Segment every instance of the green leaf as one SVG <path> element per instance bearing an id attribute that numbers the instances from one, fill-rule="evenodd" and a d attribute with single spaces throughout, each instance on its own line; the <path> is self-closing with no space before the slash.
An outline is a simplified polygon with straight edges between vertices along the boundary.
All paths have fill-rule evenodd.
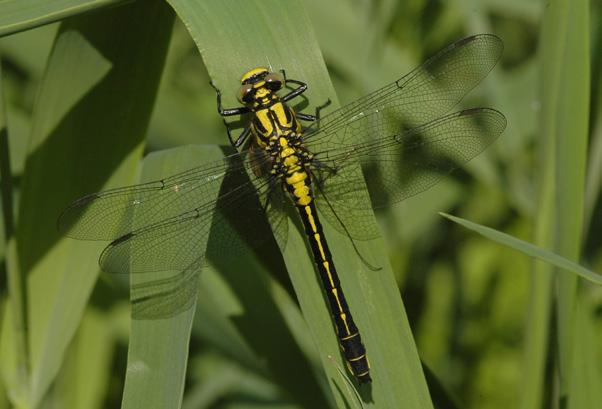
<path id="1" fill-rule="evenodd" d="M 30 353 L 28 343 L 28 329 L 27 318 L 28 314 L 26 284 L 26 275 L 19 265 L 16 243 L 15 230 L 14 196 L 12 192 L 14 188 L 10 154 L 7 119 L 5 109 L 2 69 L 0 64 L 0 190 L 2 198 L 2 243 L 3 252 L 2 257 L 4 261 L 2 268 L 6 270 L 8 293 L 8 302 L 6 311 L 7 319 L 2 322 L 3 330 L 0 335 L 11 332 L 6 342 L 0 342 L 0 354 L 6 357 L 6 363 L 2 371 L 13 387 L 12 393 L 19 401 L 27 392 L 30 373 Z"/>
<path id="2" fill-rule="evenodd" d="M 265 378 L 247 370 L 236 362 L 231 361 L 217 354 L 209 352 L 197 354 L 195 359 L 190 363 L 189 378 L 190 389 L 185 398 L 182 409 L 190 409 L 211 408 L 229 401 L 228 407 L 257 407 L 259 401 L 272 408 L 292 409 L 302 407 L 291 402 L 292 398 L 284 393 L 272 383 L 268 382 Z"/>
<path id="3" fill-rule="evenodd" d="M 589 126 L 590 52 L 589 1 L 556 0 L 552 2 L 545 9 L 542 22 L 541 39 L 541 88 L 542 92 L 541 145 L 549 145 L 546 170 L 552 173 L 549 177 L 553 194 L 546 198 L 554 201 L 554 208 L 550 222 L 553 227 L 549 231 L 555 253 L 574 260 L 581 256 L 583 220 L 585 175 Z M 587 384 L 583 378 L 585 371 L 574 369 L 575 353 L 582 353 L 591 358 L 593 351 L 587 351 L 582 346 L 582 341 L 577 338 L 578 322 L 589 323 L 587 319 L 578 318 L 576 314 L 587 313 L 588 308 L 576 306 L 583 301 L 578 297 L 580 285 L 574 276 L 556 275 L 557 348 L 558 404 L 563 407 L 585 409 L 596 405 L 581 406 L 581 397 L 587 395 Z M 583 358 L 583 362 L 594 362 L 594 359 Z"/>
<path id="4" fill-rule="evenodd" d="M 128 368 L 122 406 L 123 409 L 140 408 L 180 408 L 182 401 L 188 356 L 190 335 L 195 309 L 191 308 L 168 319 L 142 320 L 133 319 L 128 356 Z M 154 153 L 145 158 L 141 181 L 151 181 L 192 168 L 200 162 L 212 160 L 216 153 L 203 151 L 194 147 L 186 147 Z M 155 272 L 131 276 L 132 285 L 154 279 Z"/>
<path id="5" fill-rule="evenodd" d="M 201 287 L 196 330 L 205 339 L 215 344 L 216 348 L 254 369 L 262 376 L 272 374 L 275 380 L 288 394 L 307 407 L 324 407 L 328 405 L 315 380 L 307 361 L 294 341 L 281 314 L 277 311 L 276 302 L 270 288 L 276 283 L 269 283 L 259 260 L 227 225 L 220 224 L 212 230 L 209 240 L 208 258 L 223 272 L 220 276 L 204 267 L 201 273 Z M 179 400 L 169 400 L 168 396 L 175 396 L 183 387 L 190 331 L 191 310 L 167 320 L 153 321 L 135 321 L 131 341 L 129 367 L 142 368 L 129 371 L 124 400 L 124 407 L 147 407 L 155 402 L 163 402 L 171 408 L 180 404 Z M 188 146 L 152 154 L 145 161 L 143 180 L 155 180 L 178 172 L 223 159 L 223 153 L 216 147 Z M 140 284 L 139 279 L 154 280 L 154 274 L 149 273 L 132 275 L 132 284 Z M 198 253 L 204 253 L 205 249 L 199 246 Z M 291 372 L 300 378 L 290 377 Z M 209 202 L 216 197 L 206 197 Z"/>
<path id="6" fill-rule="evenodd" d="M 37 99 L 27 161 L 23 176 L 17 233 L 17 246 L 21 268 L 28 278 L 29 314 L 29 345 L 31 352 L 31 384 L 22 386 L 28 391 L 19 404 L 26 407 L 34 407 L 39 404 L 62 364 L 64 354 L 78 326 L 98 273 L 97 258 L 103 244 L 79 242 L 60 237 L 55 225 L 60 213 L 70 201 L 91 191 L 131 182 L 143 147 L 143 137 L 150 117 L 171 30 L 172 13 L 161 1 L 141 3 L 87 15 L 68 21 L 59 31 Z M 14 372 L 8 375 L 14 380 Z M 3 338 L 11 337 L 4 332 Z"/>
<path id="7" fill-rule="evenodd" d="M 519 251 L 531 257 L 539 259 L 559 268 L 573 273 L 583 278 L 596 284 L 602 284 L 602 275 L 592 271 L 580 265 L 550 251 L 544 249 L 491 228 L 474 223 L 467 220 L 443 213 L 439 213 L 443 216 L 467 228 L 476 232 L 489 239 Z"/>
<path id="8" fill-rule="evenodd" d="M 94 10 L 100 8 L 118 4 L 124 2 L 124 0 L 55 0 L 51 1 L 43 0 L 0 0 L 0 36 L 7 35 L 26 30 L 42 25 L 62 20 L 66 18 Z"/>
<path id="9" fill-rule="evenodd" d="M 308 82 L 309 90 L 306 94 L 309 107 L 301 99 L 297 108 L 309 112 L 328 98 L 337 101 L 305 10 L 300 1 L 285 2 L 269 1 L 194 2 L 178 0 L 170 0 L 172 4 L 190 32 L 216 85 L 224 91 L 224 106 L 239 105 L 233 97 L 240 84 L 238 79 L 245 71 L 258 66 L 270 66 L 276 70 L 285 67 L 288 76 Z M 351 309 L 363 335 L 372 367 L 374 383 L 360 391 L 366 407 L 428 408 L 432 406 L 414 343 L 392 271 L 387 261 L 382 240 L 358 243 L 359 253 L 383 268 L 379 271 L 369 270 L 357 255 L 347 237 L 325 225 L 330 245 Z M 337 367 L 345 368 L 328 310 L 305 240 L 296 225 L 290 228 L 284 259 L 310 332 L 318 347 L 331 392 L 335 397 L 338 406 L 343 407 L 354 398 L 344 391 L 345 387 L 339 377 Z"/>
<path id="10" fill-rule="evenodd" d="M 78 409 L 82 408 L 97 409 L 104 407 L 103 403 L 109 382 L 111 371 L 113 350 L 115 346 L 115 335 L 111 328 L 111 320 L 117 319 L 117 314 L 102 313 L 88 308 L 83 318 L 80 326 L 71 344 L 62 367 L 49 394 L 45 396 L 44 404 L 48 407 L 58 407 L 66 409 Z M 94 356 L 90 357 L 90 351 L 94 351 Z"/>
<path id="11" fill-rule="evenodd" d="M 279 276 L 286 274 L 285 266 L 278 254 L 279 250 L 272 237 L 266 245 L 256 248 L 249 239 L 245 241 L 245 231 L 239 228 L 234 219 L 231 226 L 220 226 L 220 231 L 211 234 L 207 256 L 211 263 L 212 270 L 219 270 L 219 275 L 212 271 L 203 271 L 196 328 L 198 333 L 213 343 L 217 349 L 247 365 L 261 375 L 271 377 L 288 395 L 305 407 L 326 407 L 329 403 L 316 378 L 321 381 L 321 371 L 316 369 L 316 353 L 314 345 L 307 341 L 307 326 L 299 316 L 299 310 L 274 277 L 270 276 L 265 265 L 268 259 L 271 272 Z M 271 235 L 266 220 L 260 220 L 256 229 L 262 228 L 266 235 Z"/>

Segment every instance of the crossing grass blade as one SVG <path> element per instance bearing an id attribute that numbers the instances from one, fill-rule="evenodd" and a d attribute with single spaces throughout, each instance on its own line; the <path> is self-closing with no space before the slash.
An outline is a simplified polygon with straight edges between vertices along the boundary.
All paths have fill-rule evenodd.
<path id="1" fill-rule="evenodd" d="M 4 36 L 61 20 L 73 16 L 94 10 L 100 8 L 123 3 L 130 0 L 61 0 L 57 1 L 37 0 L 2 0 L 0 3 L 0 36 Z"/>
<path id="2" fill-rule="evenodd" d="M 488 227 L 477 224 L 461 218 L 449 215 L 444 213 L 439 213 L 444 217 L 480 234 L 489 239 L 521 252 L 531 257 L 536 258 L 560 269 L 570 272 L 595 284 L 602 285 L 602 275 L 588 269 L 564 257 L 507 234 Z"/>
<path id="3" fill-rule="evenodd" d="M 25 386 L 27 393 L 20 405 L 35 407 L 40 403 L 59 370 L 66 350 L 78 326 L 98 273 L 97 259 L 102 243 L 80 243 L 60 236 L 56 229 L 56 221 L 62 209 L 72 200 L 90 191 L 131 182 L 142 150 L 142 143 L 156 91 L 169 37 L 173 16 L 162 2 L 156 1 L 113 9 L 72 19 L 59 30 L 47 67 L 36 104 L 26 166 L 22 178 L 17 235 L 17 246 L 21 268 L 28 275 L 29 316 L 31 363 L 31 383 Z"/>
<path id="4" fill-rule="evenodd" d="M 224 104 L 228 106 L 237 104 L 233 96 L 242 72 L 255 66 L 270 66 L 274 69 L 286 68 L 288 77 L 306 80 L 311 85 L 307 95 L 309 103 L 301 102 L 296 107 L 308 112 L 328 98 L 335 100 L 333 89 L 306 13 L 300 1 L 289 2 L 265 1 L 194 2 L 171 0 L 172 5 L 189 30 L 216 85 L 224 91 Z M 359 244 L 359 252 L 370 260 L 376 260 L 381 270 L 376 272 L 366 268 L 345 236 L 326 226 L 326 232 L 352 310 L 364 335 L 375 381 L 372 386 L 360 391 L 366 407 L 428 408 L 432 405 L 401 301 L 391 269 L 382 250 L 384 246 L 380 240 Z M 339 385 L 337 367 L 345 368 L 321 289 L 305 242 L 297 227 L 290 228 L 284 259 L 310 331 L 318 347 L 330 390 L 340 408 L 355 398 L 344 393 L 344 385 Z M 332 364 L 328 356 L 334 357 L 337 365 Z M 299 383 L 305 380 L 296 378 Z"/>

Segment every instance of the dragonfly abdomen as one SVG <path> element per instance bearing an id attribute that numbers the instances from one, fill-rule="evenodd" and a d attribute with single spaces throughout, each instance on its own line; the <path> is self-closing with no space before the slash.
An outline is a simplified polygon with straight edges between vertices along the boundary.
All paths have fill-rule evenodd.
<path id="1" fill-rule="evenodd" d="M 332 315 L 340 345 L 350 370 L 361 384 L 371 382 L 369 371 L 370 367 L 358 328 L 355 324 L 342 290 L 336 268 L 321 226 L 313 200 L 306 205 L 297 205 L 320 277 L 329 302 L 330 311 Z"/>
<path id="2" fill-rule="evenodd" d="M 350 370 L 361 384 L 371 382 L 369 371 L 369 363 L 366 356 L 366 351 L 361 339 L 358 328 L 355 324 L 341 287 L 340 282 L 317 212 L 311 187 L 311 177 L 305 167 L 303 152 L 290 143 L 295 137 L 289 132 L 279 136 L 279 161 L 282 170 L 285 175 L 283 179 L 286 187 L 300 214 L 304 227 L 322 283 L 328 299 L 330 308 L 340 345 Z"/>

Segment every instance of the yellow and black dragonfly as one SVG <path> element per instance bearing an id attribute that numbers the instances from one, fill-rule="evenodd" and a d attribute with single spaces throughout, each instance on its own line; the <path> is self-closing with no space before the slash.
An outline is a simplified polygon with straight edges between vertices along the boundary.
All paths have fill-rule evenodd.
<path id="1" fill-rule="evenodd" d="M 234 214 L 247 220 L 266 216 L 281 245 L 288 225 L 285 207 L 292 204 L 300 216 L 329 305 L 342 350 L 350 370 L 360 383 L 370 382 L 369 364 L 361 337 L 346 301 L 321 223 L 321 217 L 352 239 L 362 240 L 378 235 L 373 224 L 364 222 L 372 209 L 404 200 L 433 186 L 447 174 L 478 155 L 502 133 L 506 125 L 505 116 L 492 108 L 473 108 L 450 113 L 453 107 L 488 74 L 500 58 L 503 48 L 502 40 L 493 35 L 482 34 L 468 37 L 450 45 L 398 80 L 330 113 L 320 116 L 320 108 L 312 115 L 296 111 L 286 103 L 308 89 L 305 83 L 262 68 L 252 69 L 243 75 L 238 97 L 242 107 L 224 109 L 221 105 L 221 93 L 217 90 L 218 112 L 223 116 L 249 114 L 249 124 L 235 141 L 228 135 L 233 146 L 240 147 L 248 140 L 247 148 L 224 158 L 157 181 L 92 194 L 75 201 L 62 214 L 58 226 L 71 237 L 89 240 L 112 240 L 99 259 L 103 271 L 124 273 L 163 272 L 164 277 L 131 287 L 134 317 L 150 319 L 170 316 L 191 308 L 196 298 L 198 273 L 203 265 L 209 232 L 220 231 Z M 367 192 L 370 200 L 359 200 Z M 307 128 L 300 121 L 308 121 Z"/>

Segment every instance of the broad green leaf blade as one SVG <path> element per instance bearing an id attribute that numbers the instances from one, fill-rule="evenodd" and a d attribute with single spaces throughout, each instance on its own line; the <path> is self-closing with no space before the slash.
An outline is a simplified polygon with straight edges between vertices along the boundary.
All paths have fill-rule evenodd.
<path id="1" fill-rule="evenodd" d="M 193 307 L 170 318 L 150 320 L 133 320 L 128 356 L 128 368 L 122 405 L 122 409 L 143 408 L 180 408 L 182 401 L 188 356 L 189 343 L 195 308 Z M 215 152 L 208 152 L 196 147 L 187 147 L 157 152 L 145 157 L 141 181 L 156 180 L 197 166 L 204 161 L 211 161 L 215 156 Z M 132 284 L 137 284 L 153 279 L 153 272 L 131 276 Z"/>
<path id="2" fill-rule="evenodd" d="M 36 104 L 27 162 L 23 177 L 17 231 L 19 261 L 28 278 L 30 343 L 32 376 L 26 405 L 33 407 L 39 403 L 60 368 L 65 351 L 77 328 L 98 273 L 97 260 L 103 244 L 79 242 L 58 236 L 56 221 L 61 211 L 73 199 L 108 185 L 120 185 L 131 181 L 142 150 L 142 142 L 153 104 L 171 29 L 172 15 L 162 2 L 156 1 L 113 9 L 72 19 L 59 30 Z"/>
<path id="3" fill-rule="evenodd" d="M 336 99 L 310 24 L 301 2 L 255 1 L 199 2 L 171 0 L 170 2 L 186 25 L 201 52 L 209 72 L 217 86 L 223 90 L 224 105 L 228 107 L 237 105 L 234 95 L 239 86 L 239 78 L 245 71 L 258 66 L 270 66 L 275 70 L 285 68 L 289 77 L 309 82 L 309 91 L 305 94 L 310 104 L 306 108 L 301 97 L 294 105 L 308 112 L 328 98 Z M 347 237 L 326 226 L 326 233 L 351 309 L 363 335 L 372 367 L 374 383 L 360 391 L 367 407 L 426 408 L 432 407 L 417 354 L 394 278 L 383 251 L 384 247 L 380 240 L 358 244 L 359 252 L 383 269 L 376 272 L 368 269 L 357 256 Z M 289 236 L 284 258 L 310 331 L 318 347 L 331 389 L 339 407 L 344 407 L 353 397 L 346 394 L 337 368 L 345 368 L 319 282 L 304 239 L 296 228 L 289 228 Z"/>
<path id="4" fill-rule="evenodd" d="M 552 252 L 491 228 L 487 227 L 453 216 L 443 213 L 439 213 L 443 216 L 467 228 L 476 232 L 489 239 L 519 251 L 529 256 L 546 262 L 561 269 L 566 270 L 596 284 L 602 284 L 602 275 L 592 271 L 570 260 Z"/>
<path id="5" fill-rule="evenodd" d="M 194 309 L 190 309 L 168 319 L 142 321 L 138 320 L 132 320 L 132 332 L 128 356 L 128 368 L 123 399 L 122 408 L 179 408 L 182 402 L 191 327 Z"/>
<path id="6" fill-rule="evenodd" d="M 51 1 L 45 0 L 0 0 L 0 36 L 7 35 L 39 26 L 62 20 L 66 18 L 97 9 L 125 2 L 127 0 L 55 0 Z"/>
<path id="7" fill-rule="evenodd" d="M 215 274 L 214 268 L 204 268 L 200 273 L 200 292 L 195 322 L 196 332 L 217 349 L 237 360 L 263 377 L 273 375 L 286 393 L 302 402 L 304 407 L 324 407 L 329 406 L 315 380 L 306 358 L 292 337 L 284 319 L 276 307 L 276 302 L 270 290 L 274 283 L 270 283 L 260 258 L 249 248 L 247 243 L 242 243 L 230 226 L 220 223 L 218 231 L 212 231 L 208 238 L 207 257 L 214 267 L 219 267 L 224 273 L 220 275 Z M 151 387 L 148 398 L 160 402 L 166 402 L 162 395 L 156 396 L 162 389 L 169 388 L 175 389 L 174 382 L 178 382 L 181 389 L 184 381 L 184 373 L 174 372 L 173 363 L 186 361 L 186 355 L 178 356 L 179 349 L 186 352 L 188 348 L 177 348 L 184 342 L 186 347 L 190 332 L 179 333 L 189 328 L 180 327 L 146 334 L 139 322 L 134 323 L 139 330 L 132 334 L 133 347 L 141 348 L 147 343 L 155 346 L 142 349 L 148 356 L 137 355 L 137 361 L 143 361 L 144 365 L 157 370 L 128 372 L 128 383 L 157 385 Z M 156 179 L 198 166 L 223 159 L 223 152 L 217 147 L 187 146 L 154 154 L 146 159 L 144 180 Z M 132 405 L 147 401 L 147 397 L 130 394 L 126 387 L 127 405 Z M 291 376 L 291 372 L 305 378 L 304 396 Z M 152 273 L 134 275 L 133 280 L 152 278 Z M 158 324 L 153 321 L 140 321 L 150 328 L 155 328 Z M 263 225 L 268 235 L 269 229 L 265 220 L 258 219 Z M 173 318 L 178 321 L 192 317 L 179 315 Z M 140 365 L 131 357 L 130 366 Z M 199 254 L 205 253 L 205 248 L 198 248 Z M 218 198 L 206 197 L 207 202 Z M 171 405 L 180 404 L 174 401 Z"/>
<path id="8" fill-rule="evenodd" d="M 552 239 L 554 252 L 569 259 L 577 260 L 581 257 L 586 159 L 589 126 L 590 54 L 589 1 L 556 0 L 550 3 L 543 15 L 541 35 L 541 46 L 542 138 L 541 144 L 551 144 L 553 152 L 554 206 Z M 567 408 L 588 409 L 577 403 L 580 396 L 587 395 L 584 371 L 574 371 L 575 353 L 583 353 L 591 358 L 593 351 L 585 351 L 577 337 L 577 322 L 589 322 L 586 318 L 582 321 L 574 314 L 586 313 L 587 308 L 577 308 L 579 285 L 576 277 L 559 274 L 556 278 L 557 301 L 556 305 L 557 327 L 558 386 L 557 394 L 558 404 Z M 592 358 L 583 362 L 595 362 Z"/>

